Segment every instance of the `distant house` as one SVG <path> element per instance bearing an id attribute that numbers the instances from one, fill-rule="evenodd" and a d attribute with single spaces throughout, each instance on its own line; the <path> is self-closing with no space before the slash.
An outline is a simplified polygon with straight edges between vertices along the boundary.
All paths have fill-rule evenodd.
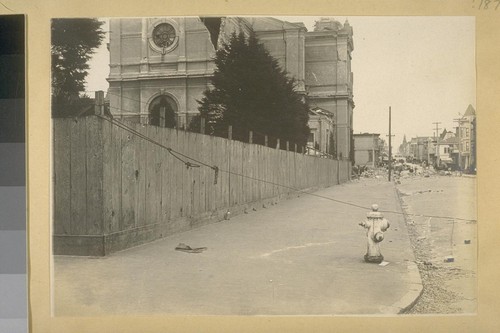
<path id="1" fill-rule="evenodd" d="M 455 168 L 458 164 L 458 145 L 459 141 L 457 137 L 454 132 L 448 131 L 445 128 L 442 133 L 436 138 L 434 146 L 434 157 L 431 162 L 437 167 L 450 167 Z"/>
<path id="2" fill-rule="evenodd" d="M 372 133 L 363 133 L 359 134 L 353 134 L 354 142 L 354 160 L 356 165 L 377 167 L 378 165 L 381 149 L 381 143 L 380 134 Z"/>
<path id="3" fill-rule="evenodd" d="M 440 166 L 445 165 L 454 167 L 458 165 L 458 145 L 459 141 L 457 137 L 453 135 L 453 136 L 447 138 L 438 142 L 437 147 L 438 147 L 437 152 L 437 156 L 436 165 Z"/>
<path id="4" fill-rule="evenodd" d="M 429 146 L 433 147 L 432 146 L 432 137 L 415 137 L 411 139 L 410 144 L 410 150 L 409 154 L 412 159 L 415 160 L 422 162 L 424 161 L 429 162 Z"/>

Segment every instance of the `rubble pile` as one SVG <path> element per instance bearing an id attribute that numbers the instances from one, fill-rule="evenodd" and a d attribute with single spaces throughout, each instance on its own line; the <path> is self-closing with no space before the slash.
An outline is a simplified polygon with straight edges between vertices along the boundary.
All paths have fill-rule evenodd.
<path id="1" fill-rule="evenodd" d="M 420 165 L 408 163 L 395 163 L 393 167 L 392 173 L 394 181 L 399 185 L 403 179 L 409 180 L 416 179 L 423 177 L 427 178 L 435 176 L 460 176 L 460 172 L 445 170 L 435 170 L 432 166 L 424 167 Z M 367 178 L 370 179 L 387 179 L 388 175 L 388 167 L 382 167 L 376 168 L 365 166 L 359 166 L 357 165 L 353 167 L 352 174 L 352 180 Z"/>

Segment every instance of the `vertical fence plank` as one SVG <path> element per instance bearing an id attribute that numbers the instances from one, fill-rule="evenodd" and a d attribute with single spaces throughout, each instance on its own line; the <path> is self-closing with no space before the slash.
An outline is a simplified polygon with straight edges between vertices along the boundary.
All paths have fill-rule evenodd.
<path id="1" fill-rule="evenodd" d="M 155 203 L 152 219 L 149 223 L 151 224 L 160 223 L 162 218 L 162 193 L 161 189 L 163 172 L 162 174 L 162 155 L 164 149 L 157 145 L 155 145 L 154 168 L 154 193 L 156 198 Z M 154 133 L 154 140 L 160 144 L 161 144 L 161 130 L 164 128 L 156 127 Z"/>
<path id="2" fill-rule="evenodd" d="M 170 221 L 170 212 L 171 208 L 170 195 L 171 180 L 170 173 L 171 169 L 169 165 L 169 162 L 171 158 L 169 153 L 164 149 L 162 149 L 160 157 L 161 169 L 161 214 L 160 219 L 161 223 L 166 224 Z M 166 128 L 161 128 L 160 135 L 161 144 L 167 147 L 171 146 L 170 145 L 170 129 Z"/>
<path id="3" fill-rule="evenodd" d="M 182 217 L 189 217 L 192 204 L 192 198 L 191 193 L 192 189 L 191 178 L 191 171 L 181 162 L 182 167 L 181 171 L 182 175 Z M 186 133 L 182 130 L 178 131 L 179 145 L 179 152 L 186 154 L 187 152 L 188 143 L 186 139 Z"/>
<path id="4" fill-rule="evenodd" d="M 198 213 L 203 213 L 207 211 L 207 204 L 206 200 L 207 196 L 207 177 L 211 169 L 207 167 L 202 165 L 199 171 L 199 202 Z M 206 147 L 205 135 L 199 135 L 198 147 L 196 147 L 198 153 L 197 155 L 201 161 L 210 165 L 206 155 L 207 145 Z"/>
<path id="5" fill-rule="evenodd" d="M 145 180 L 146 182 L 145 205 L 146 209 L 145 216 L 145 220 L 142 224 L 154 224 L 160 222 L 161 218 L 162 204 L 162 171 L 161 167 L 163 148 L 154 143 L 147 142 L 148 149 L 146 151 Z M 147 126 L 146 129 L 147 136 L 156 143 L 161 143 L 161 131 L 164 129 L 156 126 Z"/>
<path id="6" fill-rule="evenodd" d="M 138 225 L 146 225 L 152 223 L 154 218 L 155 203 L 159 205 L 161 200 L 156 201 L 154 188 L 157 181 L 155 178 L 155 156 L 156 152 L 155 145 L 142 139 L 141 139 L 142 153 L 146 162 L 142 171 L 144 174 L 144 213 L 143 220 L 138 220 Z M 147 126 L 144 131 L 146 136 L 152 140 L 154 140 L 154 131 L 159 126 Z M 161 124 L 161 109 L 160 111 L 160 126 Z"/>
<path id="7" fill-rule="evenodd" d="M 222 167 L 217 159 L 215 153 L 216 149 L 215 142 L 215 138 L 212 136 L 207 136 L 206 138 L 209 144 L 208 145 L 209 150 L 207 150 L 208 156 L 211 162 L 211 165 L 216 166 L 219 168 L 216 181 L 218 182 L 215 185 L 215 170 L 213 173 L 214 178 L 210 181 L 211 187 L 210 185 L 209 200 L 209 208 L 211 212 L 215 211 L 217 207 L 217 196 L 218 190 L 220 186 L 221 180 L 221 171 Z"/>
<path id="8" fill-rule="evenodd" d="M 221 208 L 222 204 L 221 205 L 222 197 L 222 190 L 225 174 L 222 170 L 226 170 L 226 165 L 222 163 L 222 161 L 220 158 L 220 151 L 219 138 L 211 136 L 212 146 L 212 150 L 211 154 L 214 162 L 213 163 L 218 165 L 221 170 L 219 173 L 219 178 L 216 186 L 215 187 L 214 206 L 214 210 Z"/>
<path id="9" fill-rule="evenodd" d="M 60 119 L 53 119 L 53 144 L 54 186 L 54 228 L 53 230 L 54 234 L 62 235 L 70 234 L 71 228 L 71 177 L 71 151 L 70 147 L 71 143 L 71 136 L 70 125 L 71 119 L 62 118 Z"/>
<path id="10" fill-rule="evenodd" d="M 239 205 L 242 204 L 242 194 L 241 179 L 239 167 L 242 156 L 241 154 L 242 150 L 242 147 L 244 143 L 240 142 L 238 142 L 238 144 L 234 146 L 233 153 L 234 157 L 232 165 L 232 168 L 235 175 L 234 180 L 234 186 L 235 190 L 234 194 L 235 200 L 235 204 Z"/>
<path id="11" fill-rule="evenodd" d="M 172 208 L 172 189 L 174 188 L 173 183 L 171 162 L 172 158 L 170 154 L 167 150 L 163 150 L 162 155 L 162 221 L 163 223 L 167 223 L 171 220 Z M 172 147 L 172 140 L 171 136 L 172 130 L 168 128 L 164 128 L 162 131 L 162 144 L 168 147 Z"/>
<path id="12" fill-rule="evenodd" d="M 230 145 L 230 140 L 219 140 L 219 144 L 220 144 L 218 153 L 220 161 L 223 163 L 225 170 L 229 171 L 231 159 L 231 155 L 227 153 Z M 229 172 L 224 174 L 224 178 L 221 189 L 221 208 L 229 207 L 228 195 L 229 191 L 231 178 Z M 224 157 L 225 156 L 228 158 L 224 159 Z"/>
<path id="13" fill-rule="evenodd" d="M 148 151 L 153 145 L 142 138 L 137 137 L 135 155 L 135 167 L 138 175 L 136 185 L 135 208 L 135 227 L 146 225 L 146 193 L 147 189 L 146 176 L 148 167 L 151 162 L 148 159 Z M 147 128 L 152 126 L 144 126 L 138 122 L 132 125 L 136 131 L 147 137 L 148 135 Z"/>
<path id="14" fill-rule="evenodd" d="M 248 179 L 244 176 L 246 176 L 245 163 L 246 158 L 248 149 L 248 145 L 242 145 L 241 148 L 241 159 L 238 164 L 239 164 L 239 172 L 242 176 L 240 177 L 241 191 L 241 199 L 242 203 L 247 203 L 247 190 L 245 184 L 246 184 Z"/>
<path id="15" fill-rule="evenodd" d="M 120 227 L 121 212 L 122 184 L 121 171 L 122 173 L 121 138 L 121 129 L 106 121 L 103 125 L 103 204 L 104 206 L 103 213 L 104 233 L 107 234 L 119 231 Z"/>
<path id="16" fill-rule="evenodd" d="M 136 187 L 139 171 L 135 169 L 136 150 L 135 146 L 137 143 L 137 139 L 132 133 L 122 130 L 121 132 L 122 158 L 121 162 L 122 174 L 121 180 L 122 184 L 122 206 L 120 224 L 120 231 L 132 228 L 135 224 L 136 213 L 135 212 L 135 205 Z"/>
<path id="17" fill-rule="evenodd" d="M 112 200 L 113 196 L 110 185 L 111 185 L 112 181 L 111 182 L 113 171 L 111 167 L 113 163 L 112 158 L 113 158 L 112 145 L 112 125 L 109 121 L 104 121 L 102 127 L 103 127 L 102 138 L 103 143 L 102 147 L 103 163 L 103 210 L 102 214 L 103 222 L 103 233 L 108 235 L 111 231 L 111 227 L 114 216 L 112 213 L 113 207 Z"/>
<path id="18" fill-rule="evenodd" d="M 251 187 L 252 191 L 251 200 L 254 202 L 256 202 L 258 198 L 257 195 L 257 188 L 259 185 L 258 178 L 258 174 L 257 155 L 256 146 L 251 146 L 251 156 L 252 176 L 252 183 L 251 181 L 252 186 Z"/>
<path id="19" fill-rule="evenodd" d="M 87 202 L 86 206 L 87 212 L 87 234 L 94 235 L 101 235 L 103 232 L 103 195 L 102 191 L 103 169 L 103 153 L 102 149 L 103 145 L 102 130 L 102 120 L 94 116 L 86 118 L 86 123 L 87 127 L 86 134 L 86 169 L 87 175 L 86 179 L 87 195 Z"/>
<path id="20" fill-rule="evenodd" d="M 175 188 L 173 204 L 174 214 L 173 213 L 174 218 L 178 218 L 182 216 L 183 210 L 183 172 L 184 166 L 176 157 L 172 156 L 173 160 L 173 179 L 175 179 Z M 175 129 L 173 133 L 173 142 L 174 146 L 172 148 L 176 151 L 180 151 L 182 144 L 179 134 L 179 130 Z"/>
<path id="21" fill-rule="evenodd" d="M 257 172 L 259 176 L 258 177 L 260 180 L 257 185 L 258 189 L 258 196 L 259 200 L 263 200 L 265 197 L 265 191 L 264 193 L 265 187 L 265 183 L 261 181 L 265 179 L 264 165 L 262 162 L 263 157 L 262 146 L 256 146 L 258 145 L 255 146 L 257 153 L 257 161 L 255 161 L 257 164 Z"/>
<path id="22" fill-rule="evenodd" d="M 200 175 L 205 166 L 201 165 L 197 168 L 192 169 L 192 192 L 193 202 L 191 216 L 196 217 L 200 212 L 200 191 L 201 179 Z M 201 141 L 200 135 L 196 133 L 187 133 L 189 138 L 191 138 L 190 143 L 188 147 L 190 155 L 191 156 L 198 160 L 202 160 L 199 155 L 201 149 L 200 145 Z"/>
<path id="23" fill-rule="evenodd" d="M 79 118 L 71 121 L 71 195 L 71 233 L 74 235 L 85 235 L 87 231 L 86 224 L 86 205 L 87 201 L 86 174 L 86 118 Z"/>

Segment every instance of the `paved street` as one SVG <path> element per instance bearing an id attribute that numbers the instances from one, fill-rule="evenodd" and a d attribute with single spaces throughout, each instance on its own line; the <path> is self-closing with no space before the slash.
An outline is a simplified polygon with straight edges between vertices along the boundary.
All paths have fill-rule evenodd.
<path id="1" fill-rule="evenodd" d="M 385 266 L 365 263 L 363 257 L 366 251 L 365 230 L 357 224 L 365 218 L 366 210 L 303 194 L 298 197 L 217 223 L 165 238 L 155 242 L 113 254 L 104 258 L 54 257 L 54 289 L 55 315 L 66 316 L 157 313 L 211 315 L 296 315 L 395 314 L 415 300 L 422 288 L 403 215 L 386 213 L 391 225 L 381 246 L 382 252 L 389 264 Z M 379 204 L 381 210 L 400 211 L 400 204 L 393 184 L 384 179 L 363 179 L 355 182 L 320 190 L 316 194 L 369 207 L 373 203 Z M 208 247 L 201 253 L 188 253 L 174 250 L 180 242 L 193 247 Z"/>
<path id="2" fill-rule="evenodd" d="M 476 313 L 477 306 L 477 223 L 470 221 L 421 217 L 413 217 L 409 229 L 424 284 L 424 293 L 413 309 L 411 313 Z M 455 217 L 476 220 L 476 177 L 434 176 L 427 178 L 417 177 L 402 178 L 398 188 L 409 213 Z M 453 257 L 453 262 L 445 262 L 445 257 Z"/>

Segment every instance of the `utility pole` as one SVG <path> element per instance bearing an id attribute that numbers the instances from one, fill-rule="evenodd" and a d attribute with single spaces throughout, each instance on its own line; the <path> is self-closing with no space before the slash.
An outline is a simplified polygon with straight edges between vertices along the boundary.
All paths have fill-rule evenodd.
<path id="1" fill-rule="evenodd" d="M 433 122 L 433 124 L 435 124 L 436 128 L 435 126 L 436 135 L 435 133 L 436 141 L 436 146 L 434 151 L 435 153 L 435 161 L 438 165 L 440 164 L 439 147 L 439 130 L 442 129 L 437 126 L 442 123 L 440 122 Z M 429 164 L 430 162 L 430 157 L 428 157 L 428 161 Z M 429 151 L 428 153 L 428 156 L 430 155 Z M 432 145 L 432 142 L 431 143 Z"/>
<path id="2" fill-rule="evenodd" d="M 392 139 L 391 130 L 391 105 L 389 108 L 389 140 L 388 138 L 389 144 L 389 156 L 388 175 L 388 181 L 391 181 L 392 163 L 392 154 L 391 137 Z"/>
<path id="3" fill-rule="evenodd" d="M 460 172 L 462 171 L 461 160 L 461 152 L 462 148 L 461 135 L 461 125 L 463 121 L 461 117 L 460 119 L 460 112 L 459 114 L 459 118 L 455 119 L 453 119 L 453 122 L 458 122 L 458 128 L 457 126 L 458 132 L 458 167 Z"/>
<path id="4" fill-rule="evenodd" d="M 375 147 L 376 143 L 375 138 L 375 134 L 372 134 L 372 164 L 374 169 L 375 167 Z"/>

